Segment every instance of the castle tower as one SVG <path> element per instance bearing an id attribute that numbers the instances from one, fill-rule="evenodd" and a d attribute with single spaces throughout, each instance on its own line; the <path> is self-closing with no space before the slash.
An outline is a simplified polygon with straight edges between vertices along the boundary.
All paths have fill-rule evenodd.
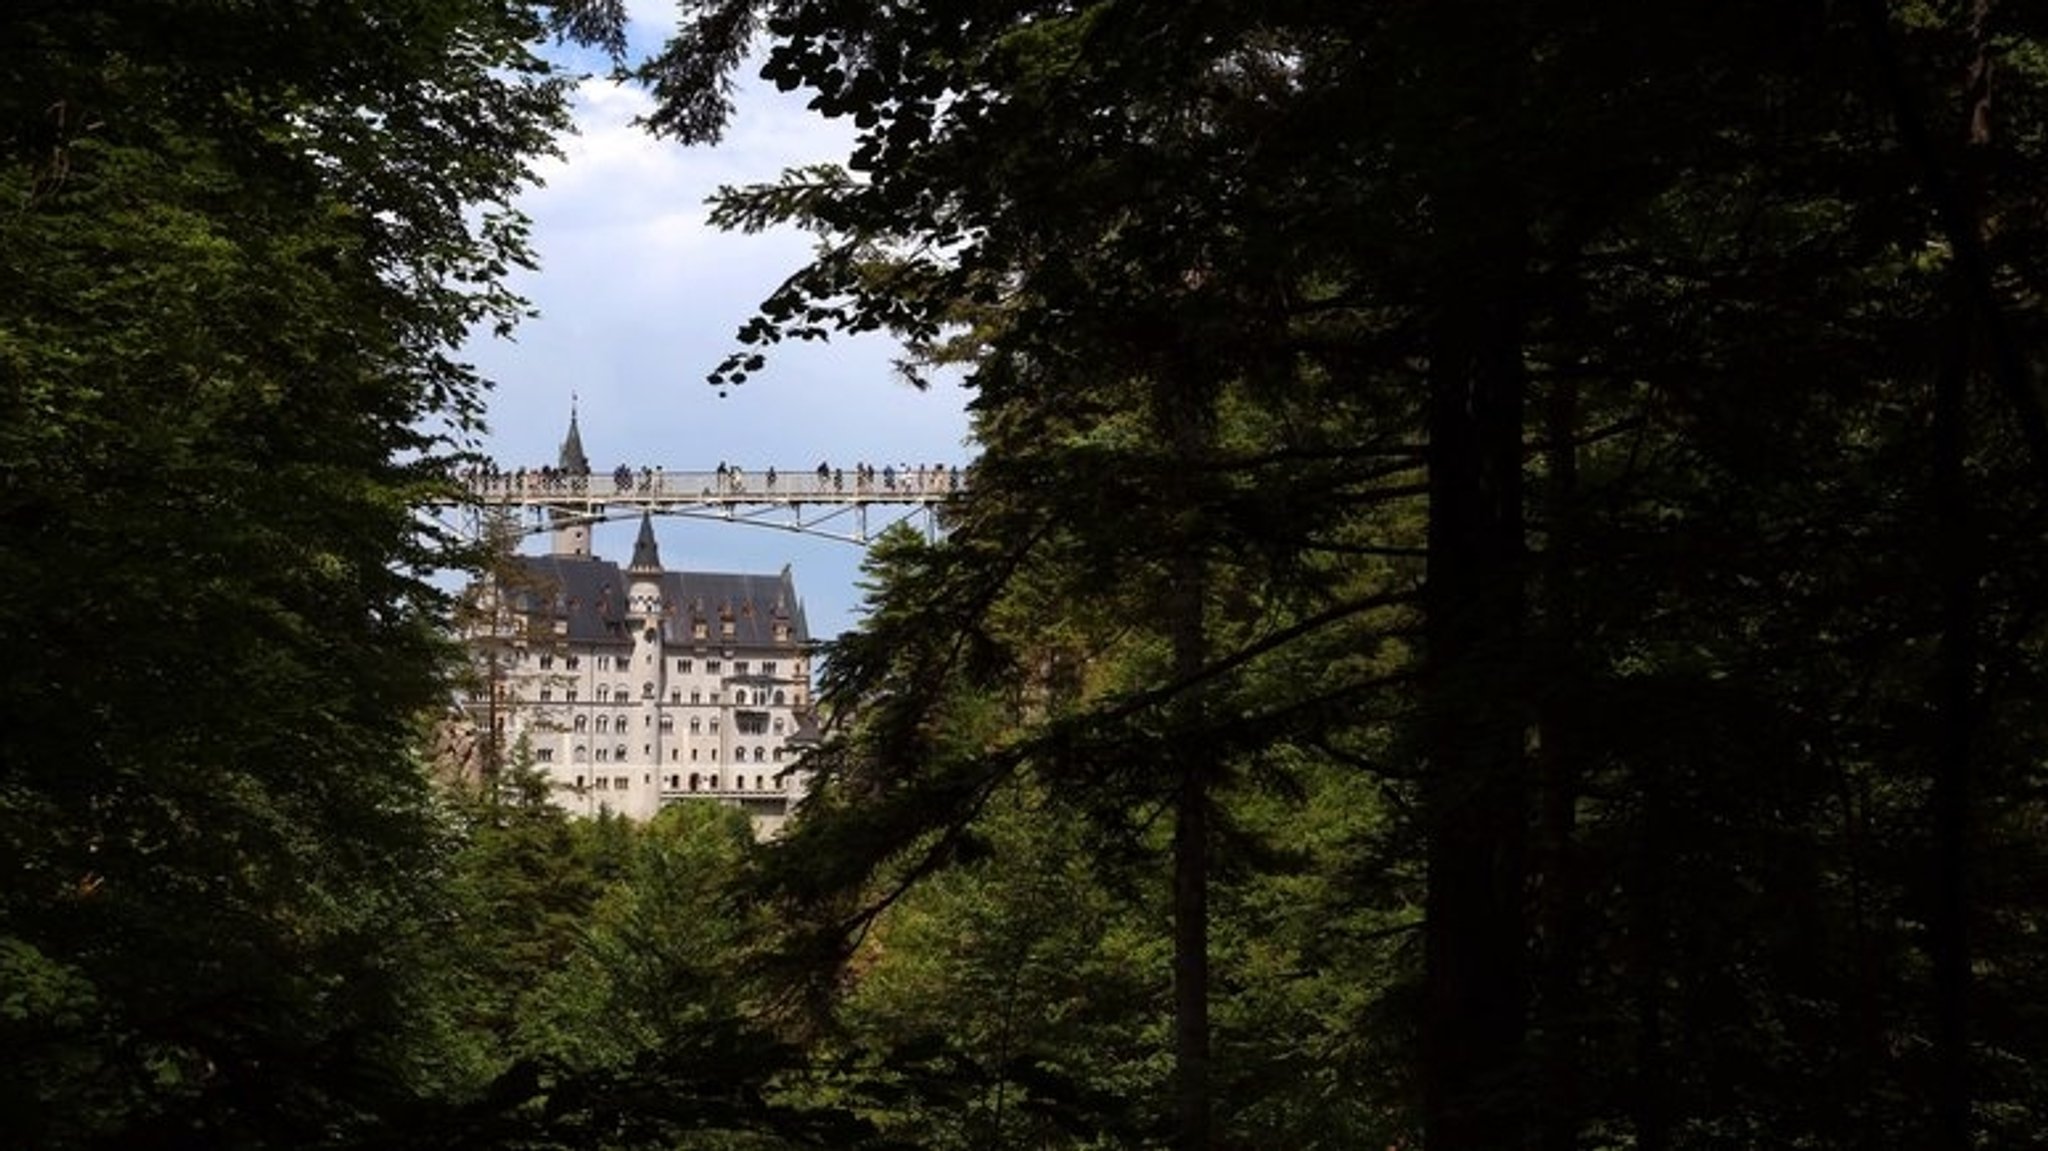
<path id="1" fill-rule="evenodd" d="M 646 626 L 658 626 L 662 599 L 660 582 L 663 570 L 650 513 L 644 512 L 632 556 L 626 572 L 629 580 L 630 613 Z"/>
<path id="2" fill-rule="evenodd" d="M 552 525 L 552 553 L 557 556 L 591 558 L 590 524 L 587 518 L 581 518 L 562 508 L 553 508 L 549 512 Z M 581 440 L 574 399 L 567 434 L 560 449 L 558 465 L 562 482 L 570 491 L 581 491 L 587 485 L 590 468 Z"/>

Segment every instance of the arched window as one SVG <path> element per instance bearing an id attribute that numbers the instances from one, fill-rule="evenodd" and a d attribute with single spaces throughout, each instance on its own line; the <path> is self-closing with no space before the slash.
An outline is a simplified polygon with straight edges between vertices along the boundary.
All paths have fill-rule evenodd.
<path id="1" fill-rule="evenodd" d="M 627 728 L 627 715 L 623 713 L 618 713 L 614 718 L 615 731 L 624 732 Z"/>
<path id="2" fill-rule="evenodd" d="M 776 705 L 785 705 L 785 691 L 778 689 L 773 692 L 773 703 Z"/>
<path id="3" fill-rule="evenodd" d="M 688 779 L 688 789 L 693 792 L 700 790 L 700 778 L 699 774 L 694 772 L 689 774 Z"/>
<path id="4" fill-rule="evenodd" d="M 784 748 L 779 746 L 773 749 L 773 760 L 776 762 L 782 762 L 784 758 Z"/>
<path id="5" fill-rule="evenodd" d="M 674 721 L 672 716 L 664 715 L 660 718 L 659 727 L 661 732 L 666 733 L 671 733 L 674 728 Z"/>
<path id="6" fill-rule="evenodd" d="M 643 684 L 642 695 L 643 699 L 652 699 L 655 695 L 655 684 L 650 681 Z"/>
<path id="7" fill-rule="evenodd" d="M 589 756 L 587 746 L 580 744 L 575 746 L 573 753 L 573 760 L 580 763 L 588 761 Z"/>
<path id="8" fill-rule="evenodd" d="M 743 689 L 737 689 L 734 694 L 734 702 L 742 706 L 748 702 L 747 692 Z"/>
<path id="9" fill-rule="evenodd" d="M 588 717 L 583 715 L 576 715 L 573 720 L 573 728 L 575 732 L 580 733 L 585 732 L 587 728 Z"/>
<path id="10" fill-rule="evenodd" d="M 605 733 L 609 731 L 610 723 L 610 717 L 605 715 L 599 715 L 596 719 L 596 731 L 599 733 Z"/>

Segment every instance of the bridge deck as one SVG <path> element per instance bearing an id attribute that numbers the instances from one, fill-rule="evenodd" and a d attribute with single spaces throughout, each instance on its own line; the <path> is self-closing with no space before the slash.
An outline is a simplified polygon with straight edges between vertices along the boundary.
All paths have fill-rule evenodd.
<path id="1" fill-rule="evenodd" d="M 653 510 L 813 505 L 936 504 L 964 489 L 965 478 L 957 468 L 918 467 L 852 472 L 715 470 L 711 471 L 630 470 L 582 475 L 540 470 L 472 474 L 467 480 L 471 502 L 484 507 L 598 511 L 614 504 Z"/>
<path id="2" fill-rule="evenodd" d="M 521 534 L 536 534 L 562 522 L 597 523 L 653 514 L 725 521 L 796 531 L 863 545 L 874 538 L 867 514 L 870 507 L 908 507 L 901 518 L 922 517 L 928 534 L 937 530 L 937 508 L 966 487 L 966 477 L 957 467 L 862 468 L 852 470 L 746 471 L 731 468 L 702 471 L 621 468 L 609 473 L 574 474 L 553 469 L 477 470 L 466 477 L 466 496 L 460 504 L 476 513 L 525 511 L 528 523 L 515 529 Z M 470 530 L 483 530 L 480 520 Z"/>

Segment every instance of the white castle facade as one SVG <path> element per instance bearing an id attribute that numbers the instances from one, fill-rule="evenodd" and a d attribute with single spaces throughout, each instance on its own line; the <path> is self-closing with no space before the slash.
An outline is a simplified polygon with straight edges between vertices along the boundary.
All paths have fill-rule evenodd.
<path id="1" fill-rule="evenodd" d="M 664 570 L 649 517 L 643 516 L 633 555 L 625 567 L 592 555 L 588 522 L 563 517 L 553 523 L 549 554 L 505 556 L 501 571 L 474 595 L 465 638 L 478 672 L 465 709 L 497 764 L 527 762 L 548 781 L 555 802 L 574 812 L 648 818 L 669 802 L 717 801 L 744 809 L 763 835 L 776 832 L 807 785 L 798 760 L 817 733 L 811 697 L 811 642 L 789 567 L 774 575 Z M 573 414 L 561 464 L 572 471 L 588 472 Z"/>

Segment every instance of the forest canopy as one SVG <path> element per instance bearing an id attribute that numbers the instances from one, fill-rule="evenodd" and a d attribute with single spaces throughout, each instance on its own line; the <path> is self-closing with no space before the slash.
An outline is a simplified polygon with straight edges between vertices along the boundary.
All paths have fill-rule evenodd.
<path id="1" fill-rule="evenodd" d="M 631 58 L 620 3 L 20 5 L 0 17 L 1 632 L 16 642 L 0 682 L 0 1131 L 36 1147 L 1042 1147 L 1809 1148 L 2038 1146 L 2048 1125 L 2043 633 L 2048 429 L 2041 402 L 2048 25 L 2017 3 L 1444 0 L 1438 3 L 684 0 L 664 48 Z M 720 226 L 809 228 L 817 253 L 759 306 L 710 382 L 742 385 L 783 342 L 882 329 L 906 342 L 908 369 L 963 373 L 982 455 L 937 540 L 892 533 L 869 551 L 866 620 L 827 651 L 819 785 L 784 838 L 758 845 L 732 811 L 680 804 L 645 826 L 564 816 L 517 746 L 485 790 L 432 789 L 419 738 L 452 689 L 447 605 L 425 576 L 456 556 L 416 520 L 483 410 L 457 341 L 520 314 L 503 278 L 530 259 L 512 197 L 564 124 L 564 79 L 535 53 L 550 34 L 599 46 L 656 99 L 646 127 L 678 147 L 717 140 L 743 67 L 854 127 L 848 158 L 717 195 Z"/>

